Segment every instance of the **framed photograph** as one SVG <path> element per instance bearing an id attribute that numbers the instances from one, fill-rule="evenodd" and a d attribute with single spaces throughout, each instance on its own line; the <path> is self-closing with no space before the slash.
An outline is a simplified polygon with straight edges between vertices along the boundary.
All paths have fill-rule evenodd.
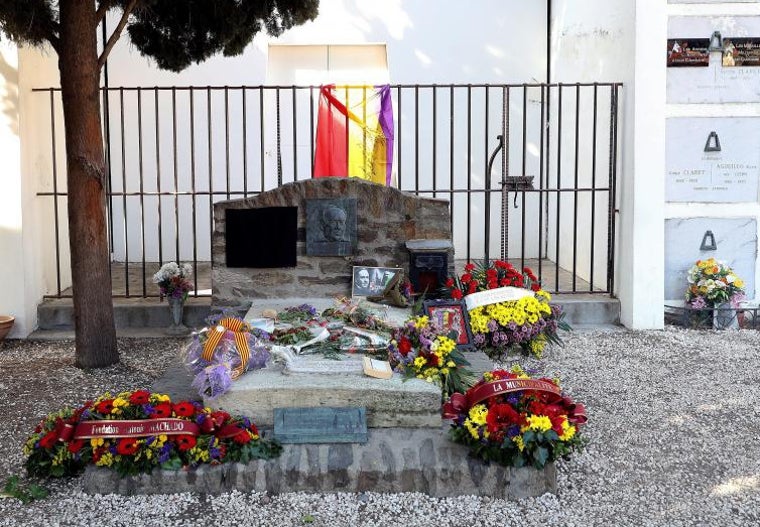
<path id="1" fill-rule="evenodd" d="M 352 297 L 364 297 L 374 295 L 381 295 L 387 285 L 402 269 L 398 268 L 375 267 L 363 266 L 353 266 Z"/>
<path id="2" fill-rule="evenodd" d="M 454 300 L 444 299 L 442 300 L 431 300 L 423 302 L 423 313 L 429 317 L 431 322 L 448 331 L 453 331 L 455 335 L 454 339 L 458 348 L 467 350 L 472 349 L 472 335 L 469 320 L 469 314 L 463 301 L 459 300 Z"/>

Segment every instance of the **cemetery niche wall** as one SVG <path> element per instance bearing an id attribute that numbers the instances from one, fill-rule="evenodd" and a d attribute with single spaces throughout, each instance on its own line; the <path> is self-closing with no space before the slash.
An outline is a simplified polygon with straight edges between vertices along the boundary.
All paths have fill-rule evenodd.
<path id="1" fill-rule="evenodd" d="M 422 198 L 388 187 L 353 178 L 320 178 L 290 183 L 250 198 L 218 202 L 214 206 L 214 232 L 212 238 L 212 302 L 215 307 L 237 307 L 246 305 L 251 299 L 331 298 L 351 295 L 352 266 L 402 267 L 407 273 L 409 258 L 405 243 L 410 240 L 425 239 L 452 240 L 449 201 L 430 198 Z M 228 243 L 244 244 L 256 251 L 270 251 L 268 246 L 255 236 L 241 236 L 238 225 L 234 239 L 227 236 L 227 210 L 261 209 L 275 207 L 297 207 L 297 218 L 295 243 L 296 263 L 294 267 L 248 268 L 227 266 Z M 330 242 L 326 250 L 312 250 L 326 231 L 315 233 L 309 230 L 321 228 L 316 222 L 324 217 L 325 221 L 345 219 L 346 224 L 338 227 L 340 241 Z M 453 274 L 453 247 L 449 256 L 449 274 Z M 263 227 L 276 233 L 282 226 L 274 224 Z M 336 212 L 338 207 L 346 212 L 345 218 Z M 324 208 L 324 214 L 314 211 Z M 261 226 L 251 228 L 252 233 Z M 356 228 L 352 234 L 353 220 Z M 309 211 L 313 219 L 309 223 Z"/>

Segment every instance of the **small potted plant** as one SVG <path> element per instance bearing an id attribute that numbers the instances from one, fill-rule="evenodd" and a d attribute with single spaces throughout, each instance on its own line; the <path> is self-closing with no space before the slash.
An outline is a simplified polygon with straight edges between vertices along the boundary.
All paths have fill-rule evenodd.
<path id="1" fill-rule="evenodd" d="M 0 315 L 0 342 L 2 342 L 7 335 L 11 330 L 15 320 L 13 316 L 4 315 Z"/>

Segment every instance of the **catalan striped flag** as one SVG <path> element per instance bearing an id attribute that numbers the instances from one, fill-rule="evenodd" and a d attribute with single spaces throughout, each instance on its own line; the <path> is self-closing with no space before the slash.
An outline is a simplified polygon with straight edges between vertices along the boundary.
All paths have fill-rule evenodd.
<path id="1" fill-rule="evenodd" d="M 314 177 L 357 177 L 384 185 L 390 185 L 392 180 L 393 144 L 394 135 L 391 91 L 389 85 L 376 86 L 342 87 L 329 85 L 321 87 L 320 94 L 316 139 Z"/>

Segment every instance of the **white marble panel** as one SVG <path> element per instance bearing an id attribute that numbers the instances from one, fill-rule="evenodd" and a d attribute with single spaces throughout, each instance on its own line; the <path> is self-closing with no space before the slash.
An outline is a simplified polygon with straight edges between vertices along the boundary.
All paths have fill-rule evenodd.
<path id="1" fill-rule="evenodd" d="M 757 231 L 756 220 L 751 218 L 719 218 L 698 217 L 667 219 L 665 223 L 665 300 L 683 299 L 686 287 L 688 270 L 697 260 L 713 257 L 727 263 L 746 284 L 746 296 L 753 299 L 755 295 L 755 271 L 757 251 Z M 707 230 L 712 231 L 718 250 L 701 251 L 700 247 L 704 235 Z"/>
<path id="2" fill-rule="evenodd" d="M 755 202 L 758 197 L 758 182 L 760 178 L 760 118 L 669 118 L 667 122 L 666 141 L 666 200 L 672 202 Z M 720 151 L 705 151 L 708 141 L 711 147 L 720 147 Z"/>
<path id="3" fill-rule="evenodd" d="M 710 53 L 710 63 L 708 67 L 667 67 L 667 90 L 666 95 L 668 103 L 713 103 L 736 102 L 760 102 L 760 67 L 722 67 L 720 51 Z M 714 31 L 719 31 L 723 38 L 754 37 L 760 38 L 760 16 L 677 16 L 668 18 L 668 39 L 710 38 Z M 666 59 L 666 46 L 663 42 L 663 64 Z"/>

